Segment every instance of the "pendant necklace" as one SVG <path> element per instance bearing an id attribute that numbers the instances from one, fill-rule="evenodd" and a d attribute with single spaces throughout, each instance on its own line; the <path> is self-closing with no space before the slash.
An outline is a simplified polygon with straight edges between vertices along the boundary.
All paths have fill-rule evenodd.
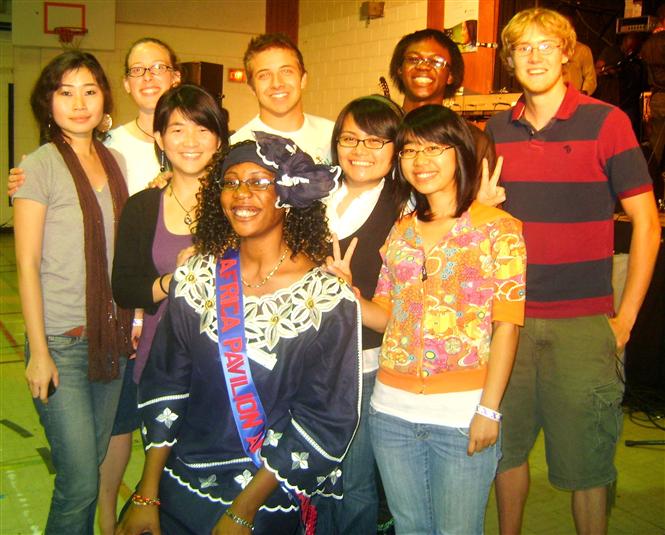
<path id="1" fill-rule="evenodd" d="M 171 193 L 173 197 L 177 203 L 185 213 L 185 216 L 183 220 L 186 225 L 191 225 L 193 221 L 192 216 L 191 218 L 190 212 L 197 206 L 195 205 L 191 208 L 188 211 L 179 200 L 176 195 L 174 191 L 172 183 L 169 186 Z"/>
<path id="2" fill-rule="evenodd" d="M 154 140 L 155 139 L 153 135 L 150 134 L 141 127 L 138 121 L 138 117 L 136 118 L 135 119 L 135 123 L 138 129 L 144 134 L 148 137 Z"/>
<path id="3" fill-rule="evenodd" d="M 275 274 L 284 261 L 288 253 L 288 249 L 285 249 L 277 264 L 275 266 L 267 275 L 266 277 L 262 279 L 259 283 L 255 284 L 251 284 L 245 281 L 245 279 L 241 277 L 241 280 L 244 285 L 249 288 L 260 288 L 266 284 Z"/>

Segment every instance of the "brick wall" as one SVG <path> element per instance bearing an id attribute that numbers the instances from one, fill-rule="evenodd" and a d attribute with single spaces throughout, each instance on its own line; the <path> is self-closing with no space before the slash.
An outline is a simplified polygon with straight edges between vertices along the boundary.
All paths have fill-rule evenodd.
<path id="1" fill-rule="evenodd" d="M 299 47 L 303 54 L 308 74 L 308 85 L 304 94 L 305 111 L 334 120 L 343 106 L 355 97 L 380 92 L 379 77 L 383 76 L 390 82 L 388 73 L 390 58 L 395 45 L 403 35 L 426 27 L 427 13 L 427 0 L 400 1 L 385 0 L 384 18 L 367 21 L 360 18 L 360 1 L 328 2 L 324 0 L 300 0 Z M 402 97 L 391 84 L 391 96 L 401 104 Z"/>

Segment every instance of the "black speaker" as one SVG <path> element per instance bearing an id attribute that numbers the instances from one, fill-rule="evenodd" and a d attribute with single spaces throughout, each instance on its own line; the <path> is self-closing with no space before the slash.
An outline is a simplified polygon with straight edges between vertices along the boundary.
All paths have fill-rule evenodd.
<path id="1" fill-rule="evenodd" d="M 224 69 L 223 65 L 206 62 L 185 62 L 180 64 L 182 82 L 196 84 L 201 86 L 217 99 L 221 107 L 223 96 L 223 73 Z"/>

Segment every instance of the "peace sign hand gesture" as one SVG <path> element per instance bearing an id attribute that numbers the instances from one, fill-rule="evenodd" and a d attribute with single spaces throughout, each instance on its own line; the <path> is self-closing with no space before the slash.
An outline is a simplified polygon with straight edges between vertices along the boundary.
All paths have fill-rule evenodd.
<path id="1" fill-rule="evenodd" d="M 500 177 L 503 163 L 503 157 L 499 156 L 493 172 L 490 178 L 488 159 L 483 158 L 482 165 L 482 174 L 480 187 L 476 198 L 479 202 L 488 206 L 496 206 L 504 202 L 506 198 L 505 189 L 497 184 Z"/>
<path id="2" fill-rule="evenodd" d="M 328 256 L 326 259 L 326 265 L 325 267 L 328 272 L 337 276 L 345 280 L 349 286 L 353 287 L 352 280 L 352 274 L 350 264 L 359 239 L 356 237 L 352 239 L 343 257 L 342 256 L 338 238 L 336 234 L 333 234 L 333 256 Z"/>

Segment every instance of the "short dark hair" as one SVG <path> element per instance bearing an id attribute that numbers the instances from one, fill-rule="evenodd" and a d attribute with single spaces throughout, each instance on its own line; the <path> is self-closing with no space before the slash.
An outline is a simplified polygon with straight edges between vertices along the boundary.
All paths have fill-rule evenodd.
<path id="1" fill-rule="evenodd" d="M 45 143 L 63 135 L 62 131 L 52 118 L 52 106 L 53 94 L 62 86 L 62 78 L 66 73 L 83 68 L 88 69 L 102 92 L 104 104 L 103 109 L 104 113 L 110 114 L 113 108 L 113 102 L 109 82 L 99 62 L 92 54 L 76 50 L 71 50 L 63 53 L 52 59 L 43 69 L 32 91 L 30 101 L 32 110 L 40 130 L 40 143 Z M 101 136 L 101 132 L 96 133 Z"/>
<path id="2" fill-rule="evenodd" d="M 176 55 L 171 46 L 159 39 L 152 37 L 144 37 L 132 43 L 125 56 L 124 64 L 125 74 L 127 74 L 129 67 L 129 58 L 134 49 L 141 44 L 152 43 L 157 45 L 165 49 L 169 56 L 169 60 L 174 70 L 179 71 L 178 60 Z"/>
<path id="3" fill-rule="evenodd" d="M 449 52 L 451 61 L 449 66 L 449 70 L 452 77 L 452 83 L 446 86 L 444 96 L 446 99 L 452 97 L 463 83 L 464 73 L 464 62 L 460 51 L 457 45 L 442 31 L 428 28 L 411 33 L 402 37 L 395 47 L 390 64 L 390 77 L 395 85 L 401 93 L 405 94 L 405 87 L 400 75 L 400 71 L 406 50 L 411 44 L 431 39 L 436 41 Z"/>
<path id="4" fill-rule="evenodd" d="M 417 140 L 421 140 L 439 144 L 453 145 L 456 157 L 456 169 L 455 173 L 456 191 L 456 209 L 454 217 L 458 217 L 467 210 L 476 196 L 479 184 L 477 177 L 476 166 L 475 143 L 466 121 L 450 109 L 440 105 L 425 105 L 411 111 L 405 116 L 397 134 L 396 143 L 396 151 L 401 151 L 407 143 Z M 416 212 L 419 219 L 426 221 L 430 220 L 432 216 L 427 198 L 412 188 L 408 188 L 415 198 Z M 400 180 L 408 186 L 401 170 L 401 165 L 398 174 Z M 407 199 L 401 199 L 404 204 Z"/>
<path id="5" fill-rule="evenodd" d="M 218 136 L 223 146 L 227 146 L 228 136 L 228 125 L 224 113 L 214 97 L 201 87 L 193 84 L 183 84 L 167 90 L 159 99 L 156 106 L 153 123 L 153 130 L 164 136 L 172 113 L 177 110 L 193 122 L 206 128 Z"/>
<path id="6" fill-rule="evenodd" d="M 369 134 L 394 141 L 399 125 L 404 114 L 401 108 L 393 101 L 386 97 L 378 95 L 371 95 L 357 98 L 348 103 L 341 111 L 338 116 L 333 129 L 331 144 L 331 151 L 333 164 L 338 165 L 337 140 L 341 132 L 344 120 L 350 114 L 359 128 Z"/>
<path id="7" fill-rule="evenodd" d="M 243 62 L 247 77 L 248 83 L 252 83 L 252 76 L 251 61 L 256 54 L 272 48 L 278 48 L 290 50 L 296 55 L 302 75 L 306 73 L 302 54 L 295 44 L 286 34 L 280 33 L 265 33 L 251 39 L 246 50 L 243 58 Z"/>

